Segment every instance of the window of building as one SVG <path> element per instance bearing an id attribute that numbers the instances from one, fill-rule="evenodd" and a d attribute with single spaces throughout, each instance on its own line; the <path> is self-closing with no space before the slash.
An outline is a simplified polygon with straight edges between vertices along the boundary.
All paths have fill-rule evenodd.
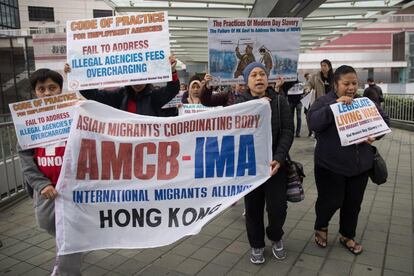
<path id="1" fill-rule="evenodd" d="M 49 7 L 38 7 L 30 6 L 28 7 L 29 15 L 29 21 L 41 21 L 54 22 L 54 12 L 53 8 Z"/>
<path id="2" fill-rule="evenodd" d="M 93 12 L 93 17 L 95 18 L 106 17 L 113 16 L 113 14 L 112 10 L 102 10 L 94 9 Z"/>
<path id="3" fill-rule="evenodd" d="M 20 22 L 18 6 L 17 0 L 0 0 L 0 28 L 3 29 L 19 29 L 20 27 Z"/>

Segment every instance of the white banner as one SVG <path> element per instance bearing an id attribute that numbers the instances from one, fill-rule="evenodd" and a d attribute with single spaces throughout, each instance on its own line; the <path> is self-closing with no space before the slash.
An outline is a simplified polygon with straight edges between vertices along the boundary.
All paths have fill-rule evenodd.
<path id="1" fill-rule="evenodd" d="M 68 75 L 68 87 L 72 90 L 78 90 L 161 82 L 171 81 L 171 69 L 169 61 L 170 50 L 169 43 L 168 16 L 166 12 L 157 12 L 155 13 L 132 14 L 118 16 L 71 21 L 67 21 L 67 58 L 72 70 Z"/>
<path id="2" fill-rule="evenodd" d="M 354 99 L 353 103 L 349 105 L 342 103 L 338 103 L 330 105 L 334 115 L 336 125 L 342 146 L 346 146 L 359 143 L 365 141 L 369 136 L 376 137 L 391 132 L 390 128 L 387 125 L 380 114 L 375 104 L 369 99 L 365 97 Z"/>
<path id="3" fill-rule="evenodd" d="M 59 195 L 55 202 L 58 255 L 108 248 L 147 248 L 168 245 L 185 236 L 197 234 L 205 224 L 225 209 L 270 178 L 270 166 L 272 147 L 269 103 L 264 100 L 256 100 L 220 109 L 181 117 L 159 118 L 137 115 L 117 110 L 93 101 L 86 101 L 77 109 L 65 152 L 63 167 L 57 186 Z"/>
<path id="4" fill-rule="evenodd" d="M 208 24 L 209 71 L 213 78 L 212 85 L 241 83 L 244 82 L 242 74 L 245 67 L 250 63 L 254 61 L 259 62 L 264 64 L 270 74 L 269 81 L 276 81 L 277 78 L 282 77 L 287 81 L 297 80 L 297 71 L 299 52 L 302 18 L 245 18 L 233 19 L 227 18 L 225 19 L 209 19 Z"/>
<path id="5" fill-rule="evenodd" d="M 9 104 L 16 132 L 17 139 L 22 149 L 34 148 L 66 140 L 69 135 L 70 128 L 73 117 L 73 113 L 74 105 L 78 103 L 78 97 L 76 93 L 65 93 L 54 96 L 41 98 Z"/>
<path id="6" fill-rule="evenodd" d="M 315 92 L 316 91 L 312 90 L 307 94 L 306 95 L 306 96 L 301 99 L 301 101 L 303 105 L 304 108 L 309 109 L 310 105 L 314 102 L 315 98 Z"/>

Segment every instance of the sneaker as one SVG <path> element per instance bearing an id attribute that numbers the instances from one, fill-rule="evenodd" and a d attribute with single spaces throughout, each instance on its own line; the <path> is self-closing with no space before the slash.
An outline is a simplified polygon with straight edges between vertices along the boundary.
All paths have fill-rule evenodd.
<path id="1" fill-rule="evenodd" d="M 252 248 L 251 251 L 250 261 L 254 264 L 261 264 L 265 262 L 264 253 L 264 248 Z"/>
<path id="2" fill-rule="evenodd" d="M 284 241 L 280 240 L 276 242 L 273 242 L 272 245 L 272 252 L 276 259 L 281 260 L 285 259 L 286 257 L 286 251 L 284 249 L 283 242 Z"/>

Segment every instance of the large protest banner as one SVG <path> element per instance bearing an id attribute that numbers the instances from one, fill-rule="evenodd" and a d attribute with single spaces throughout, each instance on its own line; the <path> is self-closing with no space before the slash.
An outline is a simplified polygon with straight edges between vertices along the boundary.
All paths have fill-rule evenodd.
<path id="1" fill-rule="evenodd" d="M 75 90 L 121 86 L 136 84 L 163 82 L 171 81 L 171 69 L 169 61 L 170 50 L 169 43 L 168 17 L 166 12 L 158 12 L 154 13 L 148 13 L 70 21 L 67 22 L 67 60 L 73 70 L 68 75 L 68 86 L 70 90 Z"/>
<path id="2" fill-rule="evenodd" d="M 73 113 L 74 105 L 78 104 L 78 97 L 76 93 L 64 93 L 54 96 L 41 98 L 9 104 L 9 106 L 12 116 L 19 145 L 24 149 L 37 147 L 66 140 L 69 134 Z"/>
<path id="3" fill-rule="evenodd" d="M 156 118 L 127 113 L 93 101 L 86 101 L 77 109 L 65 152 L 63 166 L 57 187 L 59 195 L 55 201 L 58 255 L 107 248 L 145 248 L 163 246 L 174 242 L 187 235 L 197 234 L 205 224 L 226 208 L 270 178 L 271 145 L 270 108 L 266 100 L 256 100 L 234 106 L 180 117 Z"/>
<path id="4" fill-rule="evenodd" d="M 296 80 L 299 52 L 302 18 L 258 18 L 230 19 L 210 19 L 208 22 L 208 44 L 209 52 L 208 65 L 210 74 L 213 76 L 213 85 L 224 84 L 230 84 L 243 82 L 243 78 L 242 74 L 245 67 L 250 63 L 254 61 L 259 62 L 264 64 L 270 75 L 268 80 L 275 81 L 278 77 L 282 77 L 287 81 Z"/>
<path id="5" fill-rule="evenodd" d="M 387 125 L 380 114 L 375 104 L 369 99 L 365 97 L 355 99 L 349 106 L 343 103 L 337 103 L 330 105 L 330 107 L 334 115 L 336 125 L 342 146 L 346 146 L 359 143 L 365 141 L 369 137 L 376 137 L 391 132 L 390 128 Z"/>

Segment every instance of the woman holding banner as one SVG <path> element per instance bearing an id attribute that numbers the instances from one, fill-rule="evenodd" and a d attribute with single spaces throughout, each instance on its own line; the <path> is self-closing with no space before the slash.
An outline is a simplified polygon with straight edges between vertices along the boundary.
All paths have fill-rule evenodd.
<path id="1" fill-rule="evenodd" d="M 268 88 L 268 72 L 263 64 L 256 62 L 248 64 L 243 73 L 244 80 L 247 84 L 246 92 L 241 95 L 237 100 L 238 103 L 261 98 L 268 98 L 272 113 L 271 123 L 273 144 L 272 149 L 271 176 L 266 182 L 247 195 L 245 197 L 245 213 L 247 234 L 250 245 L 252 247 L 250 261 L 255 264 L 259 264 L 264 263 L 265 232 L 264 223 L 264 207 L 266 206 L 268 217 L 268 225 L 266 229 L 267 236 L 272 242 L 272 252 L 275 257 L 280 260 L 286 258 L 286 252 L 283 246 L 282 238 L 284 233 L 283 228 L 287 213 L 286 186 L 287 179 L 286 170 L 284 164 L 289 150 L 293 141 L 293 137 L 294 127 L 289 105 L 286 98 L 278 95 Z"/>
<path id="2" fill-rule="evenodd" d="M 341 235 L 340 242 L 345 248 L 355 255 L 362 253 L 363 249 L 361 245 L 354 240 L 360 209 L 368 179 L 368 171 L 372 168 L 374 155 L 371 145 L 376 139 L 370 136 L 366 141 L 356 145 L 342 146 L 340 140 L 333 113 L 329 105 L 337 103 L 352 104 L 353 100 L 357 95 L 358 83 L 357 74 L 352 67 L 343 65 L 336 70 L 334 76 L 334 89 L 325 96 L 318 98 L 308 111 L 307 118 L 310 129 L 315 132 L 317 141 L 315 151 L 315 179 L 318 193 L 318 197 L 315 206 L 316 215 L 315 230 L 315 241 L 317 245 L 323 248 L 327 247 L 329 222 L 336 211 L 340 208 L 340 224 L 339 231 Z M 388 116 L 377 106 L 379 112 L 388 125 L 389 121 Z"/>
<path id="3" fill-rule="evenodd" d="M 142 115 L 155 116 L 162 116 L 162 111 L 161 107 L 163 106 L 175 97 L 178 93 L 180 88 L 180 84 L 175 67 L 177 62 L 174 56 L 170 56 L 169 59 L 171 65 L 172 75 L 172 81 L 168 82 L 166 87 L 156 89 L 150 84 L 141 84 L 122 87 L 114 91 L 103 91 L 96 89 L 79 91 L 85 98 L 103 103 L 118 109 Z M 70 64 L 65 64 L 64 72 L 67 73 L 71 71 Z"/>

